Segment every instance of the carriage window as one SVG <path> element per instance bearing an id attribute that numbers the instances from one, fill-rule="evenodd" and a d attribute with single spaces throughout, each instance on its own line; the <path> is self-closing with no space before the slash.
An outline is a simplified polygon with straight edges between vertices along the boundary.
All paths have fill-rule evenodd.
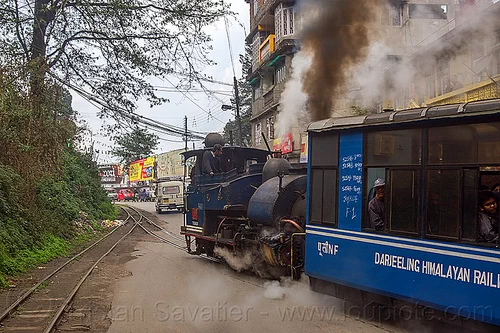
<path id="1" fill-rule="evenodd" d="M 408 130 L 400 130 L 368 133 L 365 144 L 365 157 L 367 188 L 365 188 L 365 228 L 372 228 L 368 215 L 368 205 L 375 195 L 373 187 L 375 181 L 378 177 L 386 181 L 385 192 L 384 230 L 397 233 L 416 234 L 418 229 L 419 209 L 421 201 L 419 197 L 420 189 L 420 174 L 422 133 L 422 129 L 410 129 Z M 405 166 L 405 170 L 400 169 Z"/>
<path id="2" fill-rule="evenodd" d="M 367 147 L 366 160 L 365 164 L 370 165 L 382 165 L 386 166 L 393 165 L 413 165 L 420 164 L 421 148 L 421 129 L 413 129 L 411 130 L 404 130 L 370 133 L 367 135 Z"/>
<path id="3" fill-rule="evenodd" d="M 445 169 L 443 170 L 429 170 L 427 174 L 427 186 L 426 190 L 427 212 L 427 235 L 441 236 L 453 238 L 458 238 L 459 234 L 459 227 L 461 218 L 460 209 L 460 195 L 461 191 L 460 187 L 461 173 L 459 169 Z"/>
<path id="4" fill-rule="evenodd" d="M 394 232 L 417 233 L 418 227 L 417 223 L 418 223 L 420 195 L 420 172 L 413 170 L 391 170 L 389 182 L 390 190 L 386 189 L 386 193 L 388 194 L 389 212 L 388 218 L 389 224 L 389 230 Z"/>
<path id="5" fill-rule="evenodd" d="M 311 164 L 314 168 L 314 166 L 328 166 L 330 167 L 338 165 L 338 135 L 320 135 L 318 136 L 313 136 L 311 142 Z"/>
<path id="6" fill-rule="evenodd" d="M 323 170 L 321 169 L 316 169 L 311 172 L 311 209 L 311 223 L 327 224 L 331 225 L 336 223 L 336 216 L 335 212 L 336 202 L 336 187 L 337 179 L 336 170 L 330 169 Z"/>
<path id="7" fill-rule="evenodd" d="M 474 133 L 471 126 L 447 126 L 449 127 L 430 128 L 429 131 L 428 159 L 430 164 L 468 163 L 474 163 L 474 145 L 472 144 L 474 139 Z"/>
<path id="8" fill-rule="evenodd" d="M 324 175 L 323 182 L 324 186 L 323 197 L 323 206 L 322 213 L 323 211 L 322 219 L 323 223 L 328 224 L 336 224 L 336 216 L 335 212 L 336 202 L 336 197 L 337 179 L 336 170 L 324 170 Z"/>
<path id="9" fill-rule="evenodd" d="M 484 123 L 471 125 L 474 129 L 476 134 L 477 142 L 477 153 L 478 163 L 484 164 L 495 163 L 500 163 L 500 123 L 498 122 L 496 123 Z"/>
<path id="10" fill-rule="evenodd" d="M 338 135 L 333 135 L 313 135 L 311 138 L 311 160 L 310 209 L 310 223 L 323 224 L 336 226 L 337 171 L 338 163 Z"/>
<path id="11" fill-rule="evenodd" d="M 375 190 L 373 186 L 376 179 L 380 178 L 385 179 L 386 177 L 385 172 L 386 172 L 385 168 L 368 168 L 366 171 L 366 177 L 365 175 L 366 183 L 365 181 L 366 186 L 365 191 L 365 198 L 364 212 L 367 212 L 369 203 L 375 196 Z M 374 229 L 369 220 L 368 214 L 365 214 L 364 223 L 364 228 Z"/>
<path id="12" fill-rule="evenodd" d="M 462 235 L 462 239 L 474 241 L 476 240 L 476 227 L 477 213 L 478 183 L 478 173 L 477 169 L 463 169 L 463 214 Z"/>
<path id="13" fill-rule="evenodd" d="M 323 170 L 312 170 L 311 175 L 311 197 L 310 201 L 311 221 L 313 223 L 321 223 L 322 204 L 323 190 Z"/>
<path id="14" fill-rule="evenodd" d="M 479 124 L 441 127 L 429 129 L 429 164 L 446 164 L 469 163 L 479 163 L 483 164 L 490 163 L 498 163 L 500 160 L 500 123 L 483 123 Z"/>

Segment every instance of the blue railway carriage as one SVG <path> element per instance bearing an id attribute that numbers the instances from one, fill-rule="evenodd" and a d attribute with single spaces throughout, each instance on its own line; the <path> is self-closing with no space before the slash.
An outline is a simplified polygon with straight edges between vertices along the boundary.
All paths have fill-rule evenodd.
<path id="1" fill-rule="evenodd" d="M 500 100 L 488 100 L 473 103 L 397 111 L 358 117 L 334 118 L 309 124 L 306 245 L 305 271 L 313 289 L 358 303 L 370 299 L 389 304 L 414 304 L 435 310 L 449 319 L 458 318 L 500 325 L 500 253 L 498 240 L 480 243 L 478 233 L 478 200 L 480 191 L 500 182 Z M 379 178 L 385 181 L 385 189 L 383 225 L 375 230 L 368 219 L 367 207 L 373 196 L 373 183 Z"/>

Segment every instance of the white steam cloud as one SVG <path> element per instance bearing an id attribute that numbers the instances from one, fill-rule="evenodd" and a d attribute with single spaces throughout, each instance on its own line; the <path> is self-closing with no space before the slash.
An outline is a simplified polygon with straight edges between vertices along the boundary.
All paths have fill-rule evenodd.
<path id="1" fill-rule="evenodd" d="M 274 300 L 278 299 L 282 299 L 284 298 L 286 293 L 286 289 L 285 288 L 281 286 L 279 281 L 268 281 L 264 283 L 264 296 L 266 299 L 270 299 Z"/>
<path id="2" fill-rule="evenodd" d="M 302 89 L 302 79 L 303 75 L 311 65 L 311 58 L 304 52 L 298 52 L 294 57 L 292 61 L 292 72 L 290 77 L 286 84 L 280 100 L 281 111 L 278 113 L 277 120 L 277 124 L 276 128 L 278 136 L 283 135 L 288 132 L 294 127 L 303 127 L 309 120 L 309 116 L 306 107 L 307 96 Z"/>
<path id="3" fill-rule="evenodd" d="M 234 254 L 226 248 L 219 247 L 215 247 L 214 253 L 218 256 L 222 257 L 229 265 L 232 268 L 238 272 L 248 270 L 252 267 L 254 263 L 255 257 L 251 252 L 247 252 L 240 256 Z"/>

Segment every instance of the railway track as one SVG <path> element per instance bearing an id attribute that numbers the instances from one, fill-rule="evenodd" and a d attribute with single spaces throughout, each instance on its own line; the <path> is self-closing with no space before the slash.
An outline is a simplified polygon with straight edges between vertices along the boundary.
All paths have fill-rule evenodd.
<path id="1" fill-rule="evenodd" d="M 83 250 L 68 260 L 26 291 L 0 314 L 0 332 L 38 332 L 49 333 L 55 331 L 57 323 L 68 308 L 80 288 L 100 262 L 108 255 L 128 236 L 136 229 L 142 229 L 145 233 L 170 246 L 182 251 L 187 252 L 186 246 L 181 245 L 185 239 L 160 226 L 135 208 L 128 206 L 120 206 L 127 216 L 122 226 L 117 227 Z M 199 257 L 214 262 L 221 263 L 224 261 L 199 254 Z M 74 275 L 81 276 L 76 284 L 67 283 L 63 281 L 70 280 L 71 275 L 75 281 Z M 159 235 L 145 225 L 146 224 L 163 233 L 166 237 Z M 42 289 L 51 289 L 44 293 L 37 293 Z"/>
<path id="2" fill-rule="evenodd" d="M 177 241 L 179 241 L 185 244 L 185 239 L 182 237 L 168 230 L 163 228 L 142 213 L 134 207 L 129 206 L 127 207 L 135 212 L 135 213 L 140 214 L 141 218 L 149 224 L 153 226 L 163 233 L 171 237 Z M 188 253 L 187 247 L 179 244 L 174 241 L 170 240 L 158 235 L 144 227 L 144 224 L 140 224 L 139 227 L 143 229 L 145 232 L 163 242 L 173 247 Z M 210 261 L 218 263 L 224 263 L 224 260 L 222 260 L 204 255 L 203 253 L 199 255 L 195 255 L 201 258 Z"/>
<path id="3" fill-rule="evenodd" d="M 99 263 L 124 239 L 135 229 L 142 218 L 136 219 L 125 209 L 127 216 L 123 225 L 115 228 L 104 236 L 68 260 L 25 292 L 0 314 L 0 332 L 13 332 L 18 331 L 47 333 L 52 332 L 61 316 L 74 297 L 81 286 Z M 70 276 L 82 276 L 76 284 L 66 283 Z M 50 289 L 50 292 L 44 293 L 36 292 L 44 289 Z M 135 223 L 129 223 L 132 219 Z M 51 297 L 46 297 L 49 293 Z"/>

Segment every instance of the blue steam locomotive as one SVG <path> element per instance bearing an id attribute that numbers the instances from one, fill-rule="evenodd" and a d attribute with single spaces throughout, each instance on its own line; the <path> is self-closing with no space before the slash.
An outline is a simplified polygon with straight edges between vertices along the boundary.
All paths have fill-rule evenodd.
<path id="1" fill-rule="evenodd" d="M 269 152 L 252 148 L 224 147 L 222 158 L 225 172 L 212 177 L 202 173 L 203 150 L 185 152 L 185 158 L 196 157 L 192 180 L 187 192 L 187 215 L 182 231 L 189 247 L 195 241 L 194 253 L 217 255 L 217 248 L 227 248 L 237 256 L 249 251 L 254 254 L 255 260 L 297 276 L 303 271 L 309 276 L 312 289 L 361 304 L 371 300 L 393 306 L 411 303 L 438 310 L 448 316 L 500 325 L 500 254 L 498 237 L 482 243 L 478 234 L 479 191 L 500 184 L 500 99 L 479 102 L 414 109 L 363 116 L 329 119 L 309 124 L 307 175 L 300 169 L 292 168 L 282 159 L 269 158 Z M 373 198 L 373 184 L 378 178 L 385 181 L 382 227 L 375 228 L 368 220 L 368 204 Z"/>

